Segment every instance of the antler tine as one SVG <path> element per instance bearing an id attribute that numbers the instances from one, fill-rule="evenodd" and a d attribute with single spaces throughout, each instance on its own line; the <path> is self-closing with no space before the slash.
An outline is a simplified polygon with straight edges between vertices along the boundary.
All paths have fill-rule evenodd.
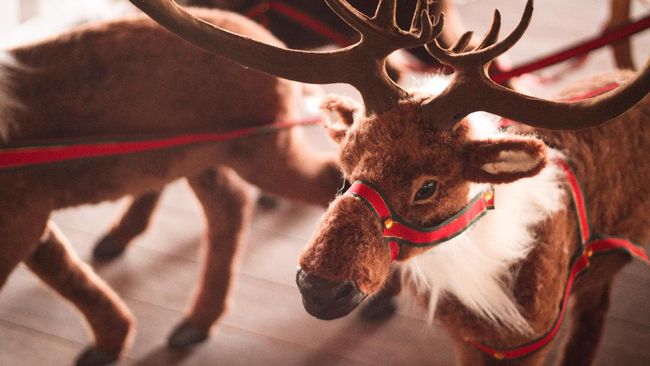
<path id="1" fill-rule="evenodd" d="M 439 61 L 455 68 L 460 68 L 465 66 L 470 67 L 487 64 L 513 46 L 519 40 L 526 30 L 530 22 L 533 10 L 533 0 L 528 0 L 521 20 L 517 26 L 505 39 L 500 42 L 493 44 L 497 37 L 500 27 L 500 13 L 495 11 L 493 22 L 491 27 L 479 46 L 472 51 L 456 53 L 445 50 L 436 40 L 426 45 L 427 51 L 435 58 Z"/>
<path id="2" fill-rule="evenodd" d="M 532 17 L 533 9 L 533 0 L 527 0 L 526 7 L 518 25 L 516 27 L 506 38 L 499 42 L 476 51 L 468 55 L 480 62 L 487 63 L 491 61 L 505 52 L 517 43 L 522 37 L 529 25 Z M 498 20 L 500 24 L 500 14 L 496 10 L 494 21 Z"/>
<path id="3" fill-rule="evenodd" d="M 326 4 L 347 23 L 361 34 L 366 51 L 372 51 L 378 56 L 386 56 L 397 49 L 414 47 L 426 44 L 438 35 L 434 31 L 434 26 L 431 22 L 429 11 L 430 6 L 427 0 L 418 0 L 418 7 L 419 13 L 414 14 L 410 31 L 402 31 L 397 25 L 395 19 L 396 0 L 383 0 L 379 2 L 373 18 L 369 18 L 354 8 L 345 0 L 325 0 Z M 421 2 L 426 2 L 427 6 L 422 9 Z"/>
<path id="4" fill-rule="evenodd" d="M 451 66 L 457 57 L 448 50 L 441 46 L 436 37 L 436 39 L 429 43 L 425 45 L 425 47 L 429 54 L 436 59 L 441 63 L 446 65 Z M 445 18 L 444 13 L 441 13 L 436 23 L 436 28 L 442 29 L 444 26 Z M 441 32 L 437 32 L 438 34 Z"/>
<path id="5" fill-rule="evenodd" d="M 370 19 L 364 14 L 353 7 L 344 0 L 324 0 L 328 6 L 333 11 L 350 26 L 356 30 L 362 35 L 369 32 L 373 32 L 373 29 L 370 25 Z"/>
<path id="6" fill-rule="evenodd" d="M 441 17 L 436 23 L 432 22 L 431 14 L 429 8 L 420 13 L 420 34 L 414 44 L 413 46 L 418 46 L 427 44 L 439 36 L 442 31 L 444 24 Z"/>
<path id="7" fill-rule="evenodd" d="M 464 51 L 471 39 L 473 35 L 473 31 L 466 31 L 449 49 L 451 52 L 456 53 Z"/>
<path id="8" fill-rule="evenodd" d="M 379 2 L 374 15 L 373 18 L 379 26 L 387 28 L 397 28 L 395 15 L 396 13 L 396 0 L 379 0 Z"/>
<path id="9" fill-rule="evenodd" d="M 425 9 L 429 10 L 429 5 L 431 3 L 427 0 L 418 0 L 417 2 L 416 0 L 416 5 L 413 14 L 411 24 L 409 30 L 409 32 L 415 32 L 421 29 L 419 27 L 421 23 L 419 15 L 421 14 L 422 4 L 424 1 L 425 3 Z"/>
<path id="10" fill-rule="evenodd" d="M 498 8 L 494 13 L 493 20 L 489 31 L 485 34 L 483 38 L 479 44 L 474 50 L 480 50 L 485 48 L 493 44 L 497 41 L 500 29 L 501 23 L 501 16 Z"/>
<path id="11" fill-rule="evenodd" d="M 434 24 L 432 21 L 435 13 L 433 9 L 434 3 L 439 2 L 436 0 L 417 0 L 415 9 L 413 13 L 411 25 L 409 31 L 410 33 L 414 33 L 421 30 L 421 24 L 426 23 L 422 19 L 422 15 L 426 13 L 427 17 L 429 23 Z"/>

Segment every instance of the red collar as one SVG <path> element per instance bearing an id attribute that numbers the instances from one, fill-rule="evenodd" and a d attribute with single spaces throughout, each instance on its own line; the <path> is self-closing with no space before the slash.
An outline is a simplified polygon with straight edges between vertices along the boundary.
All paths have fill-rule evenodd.
<path id="1" fill-rule="evenodd" d="M 450 240 L 465 231 L 489 210 L 494 208 L 494 193 L 492 189 L 479 193 L 458 213 L 439 225 L 427 228 L 422 228 L 407 222 L 397 216 L 379 191 L 368 184 L 357 180 L 351 186 L 346 193 L 361 199 L 371 207 L 381 221 L 384 240 L 388 242 L 391 260 L 395 260 L 399 257 L 400 245 L 416 247 L 430 247 Z"/>

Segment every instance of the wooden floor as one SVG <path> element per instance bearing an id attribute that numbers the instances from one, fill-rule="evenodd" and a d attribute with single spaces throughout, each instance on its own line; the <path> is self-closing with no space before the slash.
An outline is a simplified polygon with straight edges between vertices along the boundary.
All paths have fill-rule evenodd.
<path id="1" fill-rule="evenodd" d="M 165 337 L 182 316 L 197 277 L 202 225 L 197 202 L 183 181 L 168 187 L 153 225 L 147 233 L 137 240 L 123 258 L 95 269 L 123 298 L 137 318 L 137 333 L 132 347 L 121 365 L 446 365 L 453 363 L 453 353 L 448 340 L 440 328 L 426 326 L 422 313 L 405 298 L 400 298 L 399 314 L 384 324 L 368 324 L 360 321 L 354 313 L 342 319 L 328 322 L 318 321 L 305 313 L 294 280 L 298 253 L 309 238 L 323 210 L 283 201 L 276 210 L 256 212 L 241 260 L 231 310 L 214 328 L 210 339 L 189 353 L 174 353 L 165 347 Z M 24 266 L 20 266 L 12 275 L 0 296 L 0 366 L 29 365 L 68 365 L 90 340 L 82 319 L 72 307 L 42 285 Z M 596 365 L 650 365 L 650 295 L 647 290 L 650 284 L 650 270 L 635 262 L 626 268 L 617 282 L 613 296 L 613 307 L 608 316 L 606 332 Z M 526 60 L 596 32 L 605 18 L 606 1 L 585 0 L 568 2 L 539 0 L 531 30 L 511 53 L 515 61 Z M 125 205 L 123 201 L 69 209 L 54 213 L 53 217 L 82 258 L 88 259 L 95 241 Z M 493 7 L 498 5 L 504 16 L 504 29 L 511 29 L 514 19 L 519 16 L 523 1 L 466 1 L 459 5 L 467 24 L 480 31 L 486 28 Z M 609 54 L 603 50 L 592 57 L 580 74 L 612 68 Z M 639 63 L 647 59 L 650 52 L 650 39 L 647 34 L 634 41 Z M 320 131 L 312 129 L 307 132 L 319 148 L 328 148 Z M 549 94 L 539 88 L 531 87 L 538 94 Z"/>

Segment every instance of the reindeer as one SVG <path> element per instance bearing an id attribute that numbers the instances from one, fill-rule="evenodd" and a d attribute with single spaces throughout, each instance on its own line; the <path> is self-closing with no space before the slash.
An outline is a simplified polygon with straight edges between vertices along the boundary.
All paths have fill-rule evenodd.
<path id="1" fill-rule="evenodd" d="M 43 281 L 76 306 L 84 315 L 92 330 L 94 342 L 80 356 L 76 363 L 83 365 L 105 364 L 116 359 L 128 343 L 133 321 L 132 316 L 120 298 L 72 252 L 63 235 L 48 218 L 51 210 L 114 199 L 127 195 L 138 197 L 123 220 L 113 231 L 113 237 L 125 238 L 146 223 L 133 218 L 152 209 L 161 188 L 173 180 L 185 177 L 202 205 L 207 224 L 202 273 L 193 301 L 184 318 L 169 337 L 170 346 L 185 347 L 205 339 L 211 326 L 225 310 L 239 244 L 250 217 L 250 183 L 279 196 L 325 206 L 341 184 L 336 155 L 318 155 L 308 148 L 299 131 L 285 129 L 216 144 L 205 144 L 4 171 L 0 173 L 0 288 L 21 261 Z M 84 26 L 44 41 L 11 49 L 4 53 L 0 70 L 0 129 L 4 138 L 1 147 L 23 146 L 46 140 L 126 138 L 226 131 L 248 127 L 262 126 L 298 118 L 297 104 L 301 89 L 296 83 L 263 74 L 201 51 L 162 29 L 147 17 L 141 16 Z M 280 47 L 280 42 L 260 26 L 236 14 L 213 10 L 194 10 L 193 14 L 233 31 Z"/>
<path id="2" fill-rule="evenodd" d="M 621 71 L 595 77 L 568 90 L 563 97 L 574 99 L 613 81 L 623 85 L 612 91 L 586 100 L 552 101 L 531 97 L 497 85 L 485 73 L 491 60 L 511 48 L 523 35 L 532 16 L 533 2 L 528 0 L 521 21 L 509 35 L 497 43 L 501 15 L 496 10 L 490 30 L 474 50 L 462 52 L 467 36 L 447 50 L 436 39 L 444 25 L 444 16 L 432 20 L 427 0 L 418 1 L 410 30 L 401 30 L 394 22 L 395 0 L 381 0 L 373 17 L 366 17 L 343 0 L 325 0 L 332 10 L 363 36 L 356 45 L 329 52 L 308 52 L 282 49 L 247 39 L 195 19 L 172 1 L 130 0 L 166 28 L 206 50 L 273 75 L 310 83 L 345 82 L 360 90 L 365 109 L 342 97 L 331 97 L 322 106 L 333 117 L 327 127 L 332 138 L 339 143 L 339 156 L 344 176 L 355 184 L 331 203 L 312 239 L 301 255 L 296 279 L 307 311 L 320 319 L 341 318 L 389 283 L 392 258 L 404 270 L 402 285 L 413 290 L 418 300 L 450 331 L 461 364 L 489 364 L 501 359 L 526 364 L 541 364 L 550 349 L 542 346 L 518 359 L 490 349 L 508 349 L 532 342 L 548 332 L 561 317 L 558 307 L 568 296 L 569 265 L 576 263 L 593 268 L 575 281 L 573 328 L 563 356 L 563 364 L 588 364 L 593 360 L 609 302 L 608 297 L 614 275 L 630 258 L 625 252 L 592 257 L 590 251 L 579 252 L 582 244 L 576 234 L 582 222 L 575 217 L 564 173 L 571 164 L 584 189 L 584 200 L 589 203 L 588 220 L 600 232 L 642 242 L 650 240 L 648 179 L 650 167 L 644 160 L 650 152 L 650 127 L 644 117 L 650 112 L 650 62 L 637 75 Z M 385 57 L 396 49 L 425 45 L 432 56 L 456 71 L 450 78 L 437 79 L 438 91 L 405 91 L 392 82 L 385 72 Z M 476 111 L 489 112 L 523 124 L 501 133 L 492 121 Z M 416 243 L 404 239 L 410 231 L 425 235 L 442 235 L 440 228 L 449 231 L 437 241 Z M 450 222 L 459 227 L 449 232 Z"/>

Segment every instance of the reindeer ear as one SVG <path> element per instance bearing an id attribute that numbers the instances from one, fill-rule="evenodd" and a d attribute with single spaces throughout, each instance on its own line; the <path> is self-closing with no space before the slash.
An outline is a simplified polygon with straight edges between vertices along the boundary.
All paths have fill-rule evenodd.
<path id="1" fill-rule="evenodd" d="M 499 140 L 485 140 L 469 142 L 464 149 L 464 178 L 470 181 L 482 183 L 508 183 L 523 178 L 533 176 L 540 172 L 546 166 L 546 146 L 540 140 L 532 138 L 522 138 L 516 139 L 510 138 Z"/>
<path id="2" fill-rule="evenodd" d="M 359 109 L 358 103 L 349 98 L 331 95 L 324 98 L 320 105 L 321 110 L 325 113 L 325 126 L 330 136 L 335 142 L 340 143 L 345 136 L 346 132 L 353 123 L 355 114 Z"/>

